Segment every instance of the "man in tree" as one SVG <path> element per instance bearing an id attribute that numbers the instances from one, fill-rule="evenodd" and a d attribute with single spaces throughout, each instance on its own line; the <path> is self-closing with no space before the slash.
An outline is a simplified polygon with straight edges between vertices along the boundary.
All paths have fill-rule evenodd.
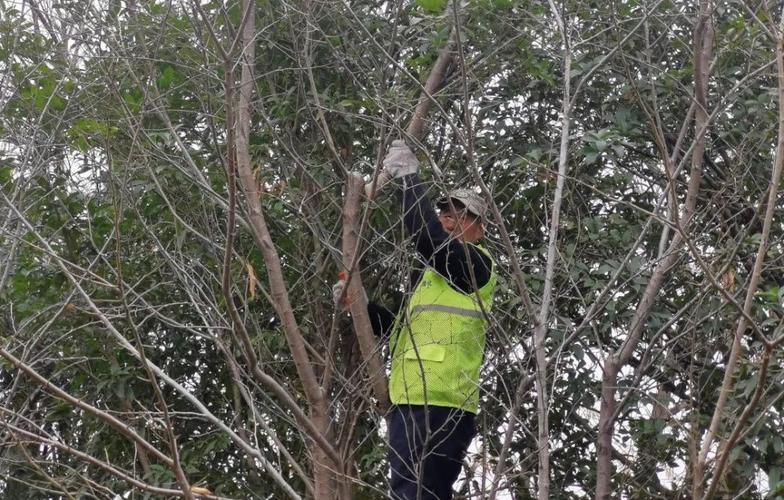
<path id="1" fill-rule="evenodd" d="M 414 242 L 425 269 L 412 295 L 392 322 L 392 315 L 374 314 L 376 325 L 393 332 L 390 341 L 391 362 L 390 399 L 393 404 L 389 421 L 391 497 L 402 500 L 452 499 L 452 486 L 460 472 L 463 458 L 475 432 L 474 423 L 479 401 L 479 376 L 484 352 L 487 318 L 497 277 L 490 254 L 478 244 L 484 236 L 485 202 L 473 191 L 462 189 L 454 190 L 436 204 L 439 211 L 438 216 L 427 197 L 418 173 L 419 162 L 403 140 L 393 142 L 384 160 L 385 172 L 403 184 L 403 214 L 406 230 Z"/>

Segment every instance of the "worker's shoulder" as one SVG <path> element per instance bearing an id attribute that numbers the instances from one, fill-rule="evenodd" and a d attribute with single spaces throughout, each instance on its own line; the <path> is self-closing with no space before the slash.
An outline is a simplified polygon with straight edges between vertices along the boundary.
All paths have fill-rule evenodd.
<path id="1" fill-rule="evenodd" d="M 494 259 L 489 251 L 486 247 L 479 243 L 470 243 L 466 243 L 470 249 L 474 249 L 476 253 L 482 257 L 487 263 L 494 263 Z"/>

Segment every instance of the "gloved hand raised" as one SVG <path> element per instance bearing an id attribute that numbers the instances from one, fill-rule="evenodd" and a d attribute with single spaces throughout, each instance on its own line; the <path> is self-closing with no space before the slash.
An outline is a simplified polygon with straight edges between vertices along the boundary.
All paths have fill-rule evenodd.
<path id="1" fill-rule="evenodd" d="M 332 286 L 332 297 L 335 308 L 340 311 L 345 311 L 348 309 L 349 305 L 348 297 L 345 296 L 345 289 L 347 284 L 346 279 L 346 272 L 340 272 L 338 281 Z"/>
<path id="2" fill-rule="evenodd" d="M 401 178 L 407 175 L 418 173 L 419 161 L 403 140 L 395 140 L 392 143 L 383 161 L 384 170 L 390 176 L 394 178 Z"/>
<path id="3" fill-rule="evenodd" d="M 344 271 L 338 272 L 338 280 L 332 287 L 332 295 L 333 303 L 336 309 L 341 312 L 347 312 L 354 301 L 356 297 L 350 297 L 346 290 L 348 274 Z M 369 302 L 366 292 L 362 289 L 365 303 Z"/>

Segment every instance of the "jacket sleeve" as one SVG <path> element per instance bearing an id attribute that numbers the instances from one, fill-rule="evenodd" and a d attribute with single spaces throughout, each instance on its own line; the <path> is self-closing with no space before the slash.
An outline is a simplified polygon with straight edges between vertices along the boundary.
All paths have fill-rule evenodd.
<path id="1" fill-rule="evenodd" d="M 443 228 L 430 201 L 427 197 L 423 183 L 416 173 L 403 178 L 403 207 L 404 223 L 408 233 L 415 243 L 418 253 L 425 259 L 426 263 L 447 279 L 451 286 L 462 293 L 469 294 L 484 286 L 490 278 L 492 264 L 489 258 L 473 244 L 466 244 L 456 239 L 451 238 Z M 471 271 L 475 279 L 475 286 Z"/>
<path id="2" fill-rule="evenodd" d="M 374 335 L 383 339 L 389 338 L 396 314 L 386 307 L 382 305 L 372 302 L 368 302 L 367 308 Z"/>

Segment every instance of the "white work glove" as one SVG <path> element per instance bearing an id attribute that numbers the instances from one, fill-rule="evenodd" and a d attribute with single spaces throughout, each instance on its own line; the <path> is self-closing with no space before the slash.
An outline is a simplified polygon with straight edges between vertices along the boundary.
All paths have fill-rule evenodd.
<path id="1" fill-rule="evenodd" d="M 347 274 L 342 271 L 338 273 L 338 280 L 332 287 L 332 295 L 333 303 L 336 309 L 341 312 L 346 312 L 354 301 L 355 297 L 349 297 L 347 293 L 344 295 L 347 284 Z M 364 290 L 362 290 L 365 303 L 368 303 L 368 297 Z"/>
<path id="2" fill-rule="evenodd" d="M 346 311 L 349 305 L 348 302 L 347 297 L 344 297 L 345 287 L 346 289 L 347 282 L 345 278 L 341 276 L 341 278 L 333 285 L 332 290 L 332 295 L 333 303 L 336 309 L 340 311 Z M 341 273 L 338 275 L 345 275 L 345 273 Z"/>
<path id="3" fill-rule="evenodd" d="M 395 140 L 392 143 L 383 161 L 384 170 L 390 177 L 397 178 L 401 178 L 408 175 L 418 173 L 419 161 L 403 140 Z"/>

